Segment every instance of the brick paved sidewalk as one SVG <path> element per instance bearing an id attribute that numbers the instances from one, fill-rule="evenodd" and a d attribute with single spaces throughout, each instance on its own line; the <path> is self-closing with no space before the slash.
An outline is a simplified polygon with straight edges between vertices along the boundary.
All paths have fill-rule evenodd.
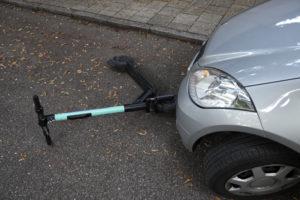
<path id="1" fill-rule="evenodd" d="M 138 28 L 157 33 L 179 38 L 197 40 L 206 40 L 219 23 L 238 13 L 268 0 L 0 0 L 1 1 L 13 3 L 33 8 L 38 8 L 61 14 L 83 17 L 87 19 L 94 20 L 101 23 L 110 23 L 121 26 Z"/>

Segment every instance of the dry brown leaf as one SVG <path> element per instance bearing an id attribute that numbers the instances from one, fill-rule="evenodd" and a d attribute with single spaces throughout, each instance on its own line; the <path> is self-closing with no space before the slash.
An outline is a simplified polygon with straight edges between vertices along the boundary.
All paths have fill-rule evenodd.
<path id="1" fill-rule="evenodd" d="M 19 162 L 22 161 L 26 160 L 28 156 L 27 155 L 26 153 L 21 153 L 20 156 Z"/>
<path id="2" fill-rule="evenodd" d="M 136 133 L 138 134 L 142 136 L 143 136 L 147 135 L 147 131 L 145 130 L 140 130 Z"/>
<path id="3" fill-rule="evenodd" d="M 187 178 L 184 183 L 185 184 L 186 184 L 192 181 L 192 178 Z"/>

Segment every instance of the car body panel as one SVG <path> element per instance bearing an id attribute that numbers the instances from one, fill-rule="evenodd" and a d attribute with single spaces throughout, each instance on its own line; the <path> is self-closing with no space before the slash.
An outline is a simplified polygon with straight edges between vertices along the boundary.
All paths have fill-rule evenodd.
<path id="1" fill-rule="evenodd" d="M 217 68 L 235 77 L 239 82 L 245 86 L 272 82 L 289 79 L 300 78 L 300 60 L 299 56 L 300 52 L 300 5 L 299 0 L 289 0 L 288 2 L 280 0 L 272 0 L 249 10 L 233 18 L 227 22 L 219 26 L 208 42 L 204 54 L 200 60 L 196 63 L 194 68 L 205 66 Z"/>
<path id="2" fill-rule="evenodd" d="M 257 109 L 257 111 L 263 126 L 263 128 L 268 134 L 270 138 L 279 141 L 289 147 L 300 153 L 300 78 L 295 80 L 285 81 L 281 82 L 256 86 L 247 88 L 247 90 L 252 98 Z"/>

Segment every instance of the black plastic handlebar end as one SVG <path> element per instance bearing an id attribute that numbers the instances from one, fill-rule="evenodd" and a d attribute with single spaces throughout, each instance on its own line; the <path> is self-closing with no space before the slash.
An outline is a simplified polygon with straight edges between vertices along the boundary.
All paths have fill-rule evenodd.
<path id="1" fill-rule="evenodd" d="M 45 136 L 47 145 L 52 146 L 53 143 L 51 138 L 48 134 L 46 135 Z"/>
<path id="2" fill-rule="evenodd" d="M 36 95 L 33 96 L 33 100 L 35 107 L 35 108 L 40 107 L 41 107 L 40 100 L 39 102 L 39 97 Z"/>

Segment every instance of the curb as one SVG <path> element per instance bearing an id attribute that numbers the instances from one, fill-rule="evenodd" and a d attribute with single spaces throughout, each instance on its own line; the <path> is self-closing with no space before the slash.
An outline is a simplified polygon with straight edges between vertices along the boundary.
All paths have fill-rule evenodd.
<path id="1" fill-rule="evenodd" d="M 125 28 L 141 30 L 147 32 L 152 33 L 163 36 L 177 39 L 192 42 L 198 43 L 200 44 L 208 38 L 206 36 L 183 31 L 179 31 L 174 29 L 167 28 L 159 26 L 142 23 L 129 20 L 112 17 L 80 10 L 53 5 L 43 3 L 33 2 L 27 2 L 23 0 L 0 0 L 1 2 L 15 5 L 20 7 L 27 8 L 34 10 L 39 10 L 46 11 L 51 13 L 56 14 L 72 17 L 89 21 L 100 24 L 106 25 L 110 25 L 122 28 Z"/>

